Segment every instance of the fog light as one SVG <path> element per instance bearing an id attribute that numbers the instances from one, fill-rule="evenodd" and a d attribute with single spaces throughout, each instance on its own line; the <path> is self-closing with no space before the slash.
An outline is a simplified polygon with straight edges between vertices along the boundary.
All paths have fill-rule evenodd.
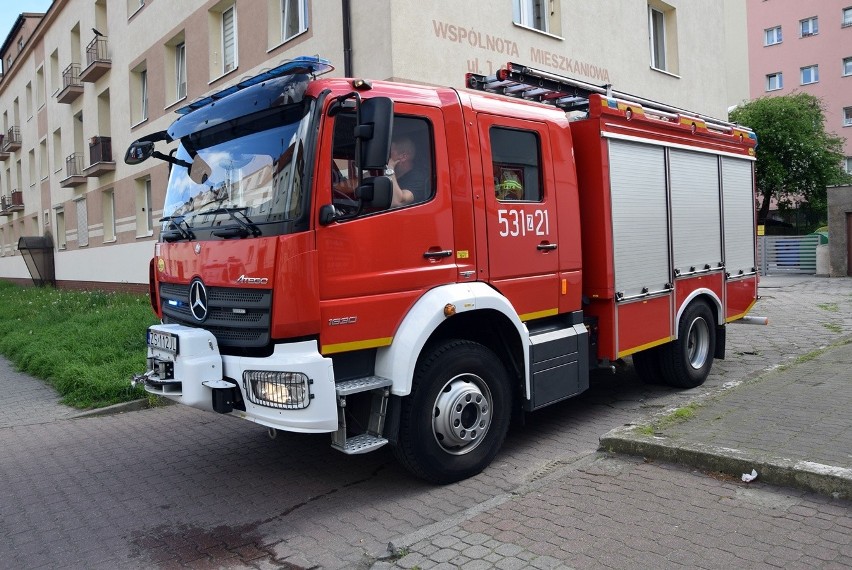
<path id="1" fill-rule="evenodd" d="M 281 409 L 302 409 L 308 406 L 312 397 L 309 386 L 313 382 L 305 374 L 292 372 L 252 371 L 244 371 L 243 376 L 244 387 L 249 399 L 253 403 L 264 406 Z"/>

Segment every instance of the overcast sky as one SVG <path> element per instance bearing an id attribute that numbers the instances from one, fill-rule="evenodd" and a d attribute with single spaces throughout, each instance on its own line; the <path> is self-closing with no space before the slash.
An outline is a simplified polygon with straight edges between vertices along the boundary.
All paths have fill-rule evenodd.
<path id="1" fill-rule="evenodd" d="M 5 40 L 16 20 L 19 15 L 24 12 L 29 12 L 42 13 L 46 12 L 51 3 L 51 0 L 0 0 L 0 45 Z"/>

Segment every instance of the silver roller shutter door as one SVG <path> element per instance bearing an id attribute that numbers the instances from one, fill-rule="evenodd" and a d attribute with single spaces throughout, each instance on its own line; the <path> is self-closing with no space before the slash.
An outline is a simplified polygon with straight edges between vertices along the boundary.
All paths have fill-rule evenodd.
<path id="1" fill-rule="evenodd" d="M 754 273 L 756 265 L 754 255 L 755 233 L 752 161 L 748 160 L 722 157 L 722 174 L 724 209 L 725 251 L 725 260 L 726 272 L 733 276 Z"/>
<path id="2" fill-rule="evenodd" d="M 669 254 L 665 170 L 665 157 L 663 147 L 610 139 L 609 148 L 615 280 L 616 292 L 628 298 L 648 292 L 652 293 L 667 289 L 669 281 Z"/>
<path id="3" fill-rule="evenodd" d="M 671 190 L 674 268 L 683 275 L 707 269 L 718 269 L 722 258 L 721 213 L 718 158 L 714 155 L 675 149 L 670 149 L 670 172 Z"/>

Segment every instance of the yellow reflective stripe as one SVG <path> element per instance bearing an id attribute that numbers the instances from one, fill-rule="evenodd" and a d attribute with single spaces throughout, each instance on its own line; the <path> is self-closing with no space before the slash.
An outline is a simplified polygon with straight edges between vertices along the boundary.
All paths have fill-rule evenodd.
<path id="1" fill-rule="evenodd" d="M 322 347 L 321 352 L 323 354 L 330 354 L 385 346 L 389 346 L 392 341 L 392 337 L 387 337 L 381 338 L 327 345 Z"/>
<path id="2" fill-rule="evenodd" d="M 674 340 L 674 336 L 669 336 L 653 342 L 644 344 L 618 353 L 618 358 L 622 358 L 629 355 L 658 346 L 662 345 Z"/>
<path id="3" fill-rule="evenodd" d="M 558 315 L 558 309 L 556 308 L 544 310 L 520 315 L 519 316 L 520 321 L 525 321 L 552 316 Z"/>

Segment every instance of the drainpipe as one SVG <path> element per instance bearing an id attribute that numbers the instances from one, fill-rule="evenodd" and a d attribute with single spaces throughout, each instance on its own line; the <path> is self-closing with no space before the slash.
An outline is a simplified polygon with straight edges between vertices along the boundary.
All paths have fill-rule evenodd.
<path id="1" fill-rule="evenodd" d="M 351 31 L 351 5 L 350 0 L 342 0 L 343 41 L 344 69 L 344 77 L 353 77 L 352 62 Z"/>

